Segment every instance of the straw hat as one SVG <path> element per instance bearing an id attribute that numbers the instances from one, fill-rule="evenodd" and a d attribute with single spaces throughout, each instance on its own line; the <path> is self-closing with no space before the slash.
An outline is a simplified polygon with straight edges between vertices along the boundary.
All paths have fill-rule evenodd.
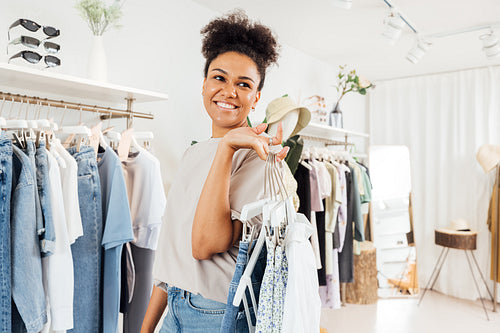
<path id="1" fill-rule="evenodd" d="M 476 157 L 479 163 L 486 173 L 490 171 L 500 162 L 500 146 L 496 145 L 485 144 L 480 147 L 477 153 Z"/>
<path id="2" fill-rule="evenodd" d="M 266 118 L 268 124 L 272 124 L 278 122 L 283 118 L 290 112 L 299 109 L 299 115 L 296 127 L 292 132 L 290 136 L 291 137 L 297 134 L 301 130 L 308 125 L 311 118 L 311 114 L 309 110 L 305 107 L 300 107 L 291 97 L 287 96 L 283 96 L 275 99 L 268 104 L 266 111 Z"/>
<path id="3" fill-rule="evenodd" d="M 456 231 L 469 231 L 471 230 L 467 221 L 463 219 L 457 219 L 452 221 L 451 222 L 449 228 L 450 229 Z"/>

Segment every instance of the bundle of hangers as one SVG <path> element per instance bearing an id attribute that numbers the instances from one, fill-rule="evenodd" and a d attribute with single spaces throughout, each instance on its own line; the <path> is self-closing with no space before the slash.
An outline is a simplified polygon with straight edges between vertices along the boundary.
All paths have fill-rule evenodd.
<path id="1" fill-rule="evenodd" d="M 250 332 L 319 332 L 320 307 L 321 303 L 319 298 L 317 277 L 314 262 L 314 256 L 312 248 L 308 239 L 313 231 L 310 223 L 304 215 L 296 213 L 291 196 L 287 193 L 283 180 L 282 162 L 276 162 L 276 154 L 270 153 L 266 161 L 264 189 L 265 195 L 264 199 L 245 205 L 242 210 L 240 218 L 243 224 L 242 242 L 255 244 L 240 281 L 232 303 L 237 308 L 243 302 Z M 256 266 L 262 264 L 262 252 L 267 250 L 267 258 L 263 275 L 261 279 L 260 291 L 253 288 L 259 288 L 259 283 L 252 274 Z M 248 224 L 251 218 L 262 215 L 262 225 L 256 243 L 252 241 L 255 234 L 255 227 Z M 249 310 L 248 294 L 251 300 L 256 317 L 254 322 Z"/>

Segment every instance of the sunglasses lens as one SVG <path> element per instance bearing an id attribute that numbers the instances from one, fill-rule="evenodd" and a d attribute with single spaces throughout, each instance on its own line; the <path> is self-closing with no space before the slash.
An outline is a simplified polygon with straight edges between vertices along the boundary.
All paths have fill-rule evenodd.
<path id="1" fill-rule="evenodd" d="M 47 66 L 52 67 L 60 66 L 60 62 L 61 63 L 59 58 L 52 56 L 45 56 L 45 64 L 46 62 Z"/>
<path id="2" fill-rule="evenodd" d="M 22 26 L 28 30 L 33 32 L 37 31 L 40 27 L 37 23 L 30 20 L 22 20 L 21 23 Z"/>
<path id="3" fill-rule="evenodd" d="M 49 42 L 45 42 L 44 45 L 46 51 L 50 53 L 57 53 L 60 49 L 60 45 L 59 45 L 55 43 Z"/>
<path id="4" fill-rule="evenodd" d="M 40 55 L 34 52 L 28 51 L 24 51 L 23 54 L 23 58 L 27 60 L 28 62 L 33 63 L 37 63 L 40 61 L 41 57 Z"/>
<path id="5" fill-rule="evenodd" d="M 54 37 L 59 36 L 60 32 L 60 31 L 52 27 L 50 27 L 46 26 L 48 27 L 44 27 L 43 31 L 47 36 Z"/>
<path id="6" fill-rule="evenodd" d="M 36 48 L 38 47 L 40 43 L 38 39 L 31 37 L 26 36 L 22 36 L 21 39 L 22 44 L 29 47 Z"/>

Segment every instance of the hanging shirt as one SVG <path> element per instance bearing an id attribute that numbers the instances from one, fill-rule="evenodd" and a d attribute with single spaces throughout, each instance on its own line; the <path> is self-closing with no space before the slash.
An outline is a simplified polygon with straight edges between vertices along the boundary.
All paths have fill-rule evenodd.
<path id="1" fill-rule="evenodd" d="M 104 228 L 103 230 L 102 245 L 104 249 L 103 288 L 103 333 L 116 333 L 118 329 L 118 318 L 120 305 L 121 269 L 121 257 L 123 244 L 133 240 L 134 236 L 132 228 L 132 222 L 128 203 L 127 190 L 120 160 L 110 147 L 107 147 L 104 153 L 99 153 L 97 158 L 99 175 L 101 187 L 101 194 L 103 221 Z"/>
<path id="2" fill-rule="evenodd" d="M 311 165 L 312 169 L 309 173 L 310 177 L 311 197 L 311 211 L 320 212 L 324 210 L 323 204 L 322 203 L 320 182 L 318 166 L 317 166 L 312 159 L 309 164 Z"/>
<path id="3" fill-rule="evenodd" d="M 51 152 L 47 152 L 49 178 L 52 214 L 52 219 L 54 224 L 55 236 L 55 243 L 53 255 L 46 257 L 42 257 L 43 282 L 46 296 L 47 307 L 50 319 L 45 327 L 44 332 L 55 331 L 68 330 L 73 328 L 73 300 L 74 286 L 73 261 L 68 234 L 64 204 L 60 170 L 56 159 Z"/>
<path id="4" fill-rule="evenodd" d="M 165 210 L 166 200 L 163 185 L 159 160 L 153 155 L 144 149 L 140 149 L 137 153 L 130 155 L 126 160 L 122 162 L 125 179 L 126 182 L 134 235 L 134 245 L 140 247 L 156 250 L 162 218 Z"/>
<path id="5" fill-rule="evenodd" d="M 285 240 L 286 255 L 288 262 L 288 279 L 285 296 L 282 332 L 293 333 L 319 332 L 320 327 L 321 301 L 318 292 L 319 287 L 318 282 L 313 251 L 311 245 L 308 240 L 311 235 L 313 230 L 311 225 L 304 215 L 297 213 L 297 221 L 288 226 L 287 234 Z"/>
<path id="6" fill-rule="evenodd" d="M 238 250 L 236 246 L 223 253 L 216 254 L 209 260 L 197 260 L 193 258 L 191 238 L 193 221 L 199 198 L 216 153 L 220 138 L 212 138 L 206 141 L 198 143 L 188 148 L 182 158 L 174 181 L 168 194 L 164 224 L 161 229 L 159 246 L 156 254 L 153 273 L 156 283 L 164 282 L 171 286 L 177 287 L 219 302 L 226 303 L 228 294 L 229 285 L 234 272 Z M 265 161 L 261 160 L 253 149 L 239 149 L 233 156 L 231 169 L 229 197 L 232 220 L 238 220 L 244 205 L 264 198 L 264 181 Z M 261 218 L 253 218 L 250 224 L 261 224 Z"/>
<path id="7" fill-rule="evenodd" d="M 71 244 L 73 244 L 77 238 L 83 235 L 83 229 L 79 206 L 78 185 L 78 166 L 76 161 L 66 149 L 65 149 L 57 138 L 51 145 L 51 149 L 57 153 L 59 157 L 58 161 L 60 168 L 60 172 L 63 196 L 63 203 L 68 234 L 68 238 Z"/>
<path id="8" fill-rule="evenodd" d="M 340 244 L 338 250 L 339 254 L 342 252 L 346 236 L 347 220 L 347 182 L 346 173 L 350 172 L 348 168 L 344 165 L 339 165 L 338 167 L 340 187 L 341 191 L 341 204 L 339 208 L 338 219 L 339 234 Z"/>

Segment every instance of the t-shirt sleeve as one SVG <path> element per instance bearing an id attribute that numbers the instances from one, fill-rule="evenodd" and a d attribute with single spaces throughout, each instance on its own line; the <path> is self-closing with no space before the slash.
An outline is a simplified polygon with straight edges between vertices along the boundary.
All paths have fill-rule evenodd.
<path id="1" fill-rule="evenodd" d="M 255 151 L 250 150 L 245 154 L 240 154 L 239 156 L 235 156 L 236 162 L 236 166 L 231 176 L 229 196 L 231 212 L 231 218 L 234 220 L 239 220 L 243 206 L 250 203 L 264 198 L 264 181 L 265 161 L 261 160 Z M 261 217 L 252 218 L 251 223 L 261 223 Z"/>
<path id="2" fill-rule="evenodd" d="M 109 193 L 106 204 L 105 228 L 103 233 L 102 244 L 106 250 L 108 249 L 133 240 L 134 238 L 130 210 L 125 181 L 121 166 L 117 164 L 112 173 L 112 178 L 109 182 Z"/>

